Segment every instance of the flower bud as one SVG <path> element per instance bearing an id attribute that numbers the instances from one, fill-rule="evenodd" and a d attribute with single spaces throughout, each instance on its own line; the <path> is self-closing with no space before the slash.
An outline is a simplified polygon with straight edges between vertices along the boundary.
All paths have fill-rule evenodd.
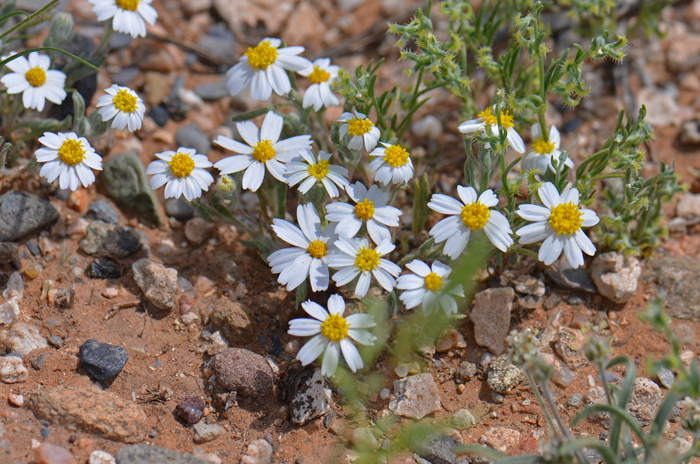
<path id="1" fill-rule="evenodd" d="M 74 31 L 74 21 L 72 15 L 66 12 L 59 12 L 53 19 L 50 27 L 46 45 L 55 46 L 60 46 L 68 42 L 73 37 Z"/>

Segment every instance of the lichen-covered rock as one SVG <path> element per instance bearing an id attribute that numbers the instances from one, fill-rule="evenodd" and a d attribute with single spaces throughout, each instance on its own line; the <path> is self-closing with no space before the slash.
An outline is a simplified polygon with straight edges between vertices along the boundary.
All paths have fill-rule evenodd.
<path id="1" fill-rule="evenodd" d="M 577 329 L 572 329 L 565 327 L 560 327 L 558 335 L 558 339 L 555 345 L 555 351 L 559 354 L 566 365 L 571 369 L 577 369 L 588 364 L 588 360 L 583 352 L 583 348 L 585 341 L 583 333 Z"/>
<path id="2" fill-rule="evenodd" d="M 508 356 L 504 354 L 493 359 L 489 365 L 488 382 L 489 387 L 494 391 L 500 394 L 505 394 L 509 392 L 524 380 L 525 376 L 522 370 L 508 361 Z"/>
<path id="3" fill-rule="evenodd" d="M 295 393 L 291 401 L 290 418 L 293 423 L 300 426 L 315 418 L 325 415 L 331 408 L 331 391 L 319 368 L 314 374 L 303 383 Z"/>
<path id="4" fill-rule="evenodd" d="M 635 380 L 635 384 L 628 408 L 630 413 L 644 426 L 650 425 L 656 415 L 656 411 L 662 400 L 662 393 L 658 385 L 648 378 L 639 377 Z"/>

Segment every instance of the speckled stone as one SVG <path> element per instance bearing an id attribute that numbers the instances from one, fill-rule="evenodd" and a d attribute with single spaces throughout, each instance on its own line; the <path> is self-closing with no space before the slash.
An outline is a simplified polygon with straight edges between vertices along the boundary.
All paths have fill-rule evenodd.
<path id="1" fill-rule="evenodd" d="M 127 351 L 123 347 L 101 343 L 96 340 L 87 340 L 80 348 L 79 355 L 81 363 L 95 379 L 102 381 L 115 376 L 120 373 L 129 358 Z"/>
<path id="2" fill-rule="evenodd" d="M 213 365 L 220 385 L 230 391 L 236 391 L 240 396 L 259 397 L 269 394 L 272 390 L 274 382 L 274 374 L 268 362 L 261 356 L 248 350 L 237 348 L 229 348 L 222 351 L 214 357 Z"/>
<path id="3" fill-rule="evenodd" d="M 505 394 L 509 392 L 524 380 L 525 376 L 522 370 L 508 361 L 508 356 L 504 354 L 493 359 L 490 363 L 488 377 L 488 386 L 494 391 L 501 394 Z"/>

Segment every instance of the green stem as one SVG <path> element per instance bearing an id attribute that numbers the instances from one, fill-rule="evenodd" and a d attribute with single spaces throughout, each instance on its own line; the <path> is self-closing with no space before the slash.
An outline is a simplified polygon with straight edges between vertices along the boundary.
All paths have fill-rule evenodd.
<path id="1" fill-rule="evenodd" d="M 13 33 L 15 31 L 19 29 L 27 26 L 29 22 L 51 9 L 59 3 L 59 0 L 53 0 L 34 13 L 23 20 L 0 36 L 0 40 L 1 40 Z"/>
<path id="2" fill-rule="evenodd" d="M 531 373 L 527 372 L 527 377 L 537 401 L 541 408 L 550 427 L 555 434 L 557 434 L 557 427 L 551 415 L 550 414 L 546 405 L 539 390 L 539 386 L 534 380 L 534 378 Z"/>

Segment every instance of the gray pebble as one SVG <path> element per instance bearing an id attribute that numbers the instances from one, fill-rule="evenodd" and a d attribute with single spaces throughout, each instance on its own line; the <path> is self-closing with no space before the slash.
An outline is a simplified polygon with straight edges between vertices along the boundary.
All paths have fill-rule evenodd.
<path id="1" fill-rule="evenodd" d="M 176 134 L 176 144 L 180 147 L 192 148 L 196 150 L 196 153 L 206 155 L 211 149 L 211 142 L 209 138 L 199 127 L 196 123 L 191 123 L 180 128 Z"/>
<path id="2" fill-rule="evenodd" d="M 581 393 L 575 393 L 568 399 L 567 404 L 571 406 L 578 407 L 581 403 L 583 396 Z"/>

